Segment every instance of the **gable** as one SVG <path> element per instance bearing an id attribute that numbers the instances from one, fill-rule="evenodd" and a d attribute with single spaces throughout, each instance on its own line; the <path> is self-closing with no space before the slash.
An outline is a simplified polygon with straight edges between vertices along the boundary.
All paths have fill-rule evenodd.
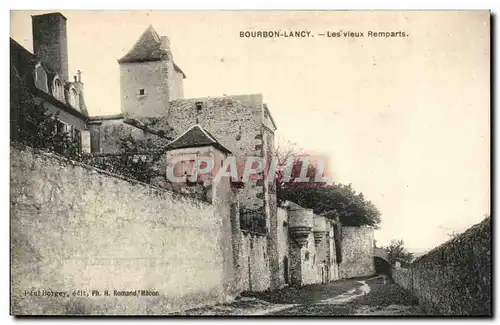
<path id="1" fill-rule="evenodd" d="M 212 146 L 222 151 L 228 153 L 232 153 L 216 140 L 215 137 L 205 130 L 199 125 L 194 125 L 167 145 L 167 149 L 171 150 L 176 149 L 207 146 Z"/>

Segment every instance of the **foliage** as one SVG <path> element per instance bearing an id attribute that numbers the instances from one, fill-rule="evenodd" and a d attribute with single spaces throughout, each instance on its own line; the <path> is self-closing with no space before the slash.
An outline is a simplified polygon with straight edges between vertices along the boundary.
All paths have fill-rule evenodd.
<path id="1" fill-rule="evenodd" d="M 392 240 L 389 246 L 383 248 L 388 254 L 389 263 L 393 266 L 395 265 L 396 261 L 400 262 L 402 267 L 406 267 L 410 264 L 414 257 L 414 254 L 409 252 L 404 248 L 404 244 L 403 240 Z"/>
<path id="2" fill-rule="evenodd" d="M 334 219 L 338 217 L 339 221 L 345 226 L 356 226 L 367 225 L 377 228 L 381 220 L 379 211 L 373 203 L 365 199 L 362 193 L 356 193 L 351 184 L 345 185 L 337 183 L 317 188 L 295 188 L 295 191 L 288 193 L 286 199 L 295 202 L 300 205 L 307 208 L 312 208 L 316 214 L 322 214 L 330 218 Z"/>
<path id="3" fill-rule="evenodd" d="M 281 204 L 298 188 L 316 188 L 324 186 L 328 184 L 324 182 L 316 182 L 312 181 L 306 182 L 299 182 L 295 181 L 300 177 L 300 175 L 304 161 L 309 158 L 306 153 L 300 152 L 291 145 L 287 147 L 278 147 L 276 150 L 277 165 L 276 166 L 276 190 L 278 203 Z M 306 175 L 310 180 L 314 180 L 318 171 L 317 165 L 313 162 L 310 161 L 307 167 Z"/>
<path id="4" fill-rule="evenodd" d="M 301 160 L 304 154 L 300 153 L 295 154 L 296 150 L 278 148 L 277 152 L 278 162 L 276 187 L 277 187 L 278 202 L 281 203 L 287 200 L 294 202 L 303 207 L 313 209 L 315 214 L 321 214 L 332 219 L 338 219 L 344 226 L 355 226 L 368 225 L 377 228 L 381 221 L 381 214 L 377 207 L 370 201 L 366 199 L 362 193 L 358 193 L 353 189 L 351 184 L 345 185 L 338 183 L 315 182 L 314 179 L 318 170 L 317 166 L 313 164 L 308 166 L 308 175 L 312 181 L 305 183 L 297 183 L 292 181 L 299 176 L 302 164 Z M 291 176 L 289 182 L 284 177 L 286 164 L 286 160 L 293 161 Z"/>
<path id="5" fill-rule="evenodd" d="M 57 131 L 59 123 L 58 115 L 51 114 L 42 102 L 37 104 L 29 90 L 17 73 L 16 69 L 11 64 L 10 105 L 10 134 L 11 140 L 36 148 L 58 153 L 73 160 L 77 160 L 107 171 L 148 183 L 155 177 L 161 174 L 155 166 L 164 152 L 167 141 L 160 141 L 156 142 L 150 139 L 142 140 L 136 140 L 130 135 L 119 139 L 119 154 L 106 156 L 85 154 L 81 152 L 79 139 L 73 138 L 70 133 Z"/>
<path id="6" fill-rule="evenodd" d="M 338 264 L 342 263 L 342 240 L 341 235 L 342 235 L 340 227 L 338 224 L 334 224 L 333 231 L 334 229 L 334 237 L 336 256 L 336 261 Z"/>
<path id="7" fill-rule="evenodd" d="M 58 132 L 59 121 L 58 116 L 49 113 L 43 102 L 36 104 L 33 97 L 18 75 L 15 68 L 11 68 L 11 77 L 10 94 L 11 98 L 10 105 L 10 136 L 11 140 L 36 148 L 55 152 L 74 159 L 78 159 L 82 156 L 78 140 L 73 138 L 69 132 Z"/>

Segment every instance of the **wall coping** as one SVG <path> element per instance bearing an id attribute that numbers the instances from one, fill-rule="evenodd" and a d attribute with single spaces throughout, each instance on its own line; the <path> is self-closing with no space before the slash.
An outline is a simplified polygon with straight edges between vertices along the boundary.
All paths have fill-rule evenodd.
<path id="1" fill-rule="evenodd" d="M 183 198 L 198 204 L 201 204 L 207 206 L 212 206 L 209 202 L 198 200 L 186 194 L 173 191 L 156 186 L 133 179 L 117 174 L 92 166 L 71 159 L 60 155 L 56 153 L 41 149 L 31 147 L 21 143 L 11 141 L 10 146 L 11 153 L 13 149 L 21 151 L 26 151 L 33 154 L 39 154 L 45 157 L 53 159 L 61 162 L 68 163 L 74 166 L 78 166 L 99 174 L 101 174 L 129 182 L 133 185 L 138 185 L 151 189 L 155 195 L 159 195 L 159 192 L 165 193 L 170 195 L 174 198 Z"/>

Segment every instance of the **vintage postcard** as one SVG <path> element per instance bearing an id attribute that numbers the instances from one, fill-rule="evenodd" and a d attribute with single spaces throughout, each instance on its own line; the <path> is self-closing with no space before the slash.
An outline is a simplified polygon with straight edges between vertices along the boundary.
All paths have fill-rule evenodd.
<path id="1" fill-rule="evenodd" d="M 490 11 L 22 11 L 10 11 L 10 315 L 269 316 L 462 316 L 492 316 L 490 186 Z"/>

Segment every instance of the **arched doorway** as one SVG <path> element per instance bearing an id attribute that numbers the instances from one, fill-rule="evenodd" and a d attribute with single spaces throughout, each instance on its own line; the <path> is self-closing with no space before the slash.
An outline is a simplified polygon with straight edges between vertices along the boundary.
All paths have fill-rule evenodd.
<path id="1" fill-rule="evenodd" d="M 289 268 L 288 257 L 286 256 L 285 255 L 283 259 L 284 271 L 284 278 L 285 284 L 289 284 Z"/>
<path id="2" fill-rule="evenodd" d="M 374 262 L 375 270 L 377 273 L 378 274 L 384 274 L 388 276 L 392 276 L 392 270 L 390 264 L 384 259 L 380 257 L 376 256 L 374 258 Z"/>

